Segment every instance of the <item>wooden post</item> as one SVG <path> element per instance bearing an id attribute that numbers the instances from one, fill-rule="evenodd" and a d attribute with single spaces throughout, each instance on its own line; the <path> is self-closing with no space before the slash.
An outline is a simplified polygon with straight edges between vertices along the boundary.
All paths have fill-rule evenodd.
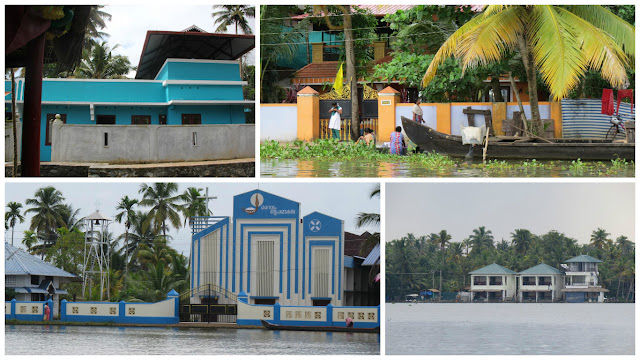
<path id="1" fill-rule="evenodd" d="M 41 112 L 42 84 L 44 54 L 45 36 L 44 33 L 27 43 L 27 59 L 25 79 L 24 102 L 22 154 L 22 177 L 33 177 L 40 176 L 40 146 Z"/>

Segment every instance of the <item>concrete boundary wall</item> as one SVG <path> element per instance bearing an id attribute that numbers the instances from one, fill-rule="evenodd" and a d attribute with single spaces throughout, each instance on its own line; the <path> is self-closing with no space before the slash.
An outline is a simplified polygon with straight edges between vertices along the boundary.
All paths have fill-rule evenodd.
<path id="1" fill-rule="evenodd" d="M 50 300 L 46 301 L 17 301 L 14 299 L 10 301 L 5 301 L 5 320 L 35 321 L 44 321 L 44 308 L 45 304 L 48 304 L 50 309 L 50 317 L 54 315 L 53 301 Z"/>
<path id="2" fill-rule="evenodd" d="M 133 125 L 129 126 L 107 125 L 67 125 L 58 123 L 53 125 L 52 142 L 52 162 L 99 162 L 122 163 L 150 163 L 196 161 L 225 160 L 255 157 L 255 124 L 198 125 Z"/>
<path id="3" fill-rule="evenodd" d="M 173 289 L 167 296 L 167 300 L 154 303 L 127 303 L 123 301 L 117 303 L 105 302 L 68 302 L 62 299 L 61 306 L 61 321 L 72 322 L 105 322 L 123 324 L 177 324 L 179 321 L 179 295 Z"/>
<path id="4" fill-rule="evenodd" d="M 281 141 L 292 142 L 298 138 L 297 119 L 297 104 L 262 104 L 260 107 L 260 141 L 276 140 Z"/>
<path id="5" fill-rule="evenodd" d="M 239 297 L 237 321 L 238 325 L 261 325 L 261 320 L 265 320 L 277 325 L 298 326 L 337 326 L 342 327 L 346 326 L 346 319 L 349 317 L 353 319 L 354 327 L 365 328 L 374 328 L 380 326 L 380 306 L 350 306 L 346 307 L 329 305 L 325 306 L 283 306 L 278 303 L 274 305 L 249 305 Z"/>
<path id="6" fill-rule="evenodd" d="M 320 137 L 319 94 L 310 87 L 306 87 L 298 93 L 297 104 L 261 104 L 261 132 L 260 141 L 272 140 L 285 141 L 289 142 L 296 139 L 311 141 Z M 460 134 L 460 125 L 467 126 L 467 115 L 462 112 L 465 108 L 470 107 L 475 110 L 491 110 L 493 128 L 496 135 L 504 135 L 502 128 L 503 121 L 513 118 L 513 111 L 520 111 L 517 102 L 503 102 L 499 103 L 481 102 L 462 102 L 460 103 L 425 103 L 419 104 L 423 110 L 423 118 L 426 124 L 440 132 L 447 134 Z M 378 142 L 389 141 L 390 134 L 401 124 L 401 115 L 411 119 L 413 103 L 400 103 L 400 93 L 391 87 L 387 87 L 378 93 L 378 125 L 377 136 Z M 559 102 L 539 102 L 539 106 L 541 118 L 553 120 L 553 137 L 562 138 L 562 110 Z M 473 122 L 477 126 L 484 124 L 484 115 L 474 115 Z M 530 102 L 522 102 L 527 119 L 531 118 Z"/>
<path id="7" fill-rule="evenodd" d="M 14 157 L 13 152 L 13 127 L 12 123 L 5 123 L 5 162 L 12 162 Z M 17 142 L 18 159 L 20 159 L 21 152 L 22 128 L 22 122 L 17 120 L 17 124 L 16 128 L 18 143 Z"/>

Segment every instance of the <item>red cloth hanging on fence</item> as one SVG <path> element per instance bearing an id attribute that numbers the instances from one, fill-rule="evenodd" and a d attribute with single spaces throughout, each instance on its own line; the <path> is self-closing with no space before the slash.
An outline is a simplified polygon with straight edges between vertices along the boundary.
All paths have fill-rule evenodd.
<path id="1" fill-rule="evenodd" d="M 622 90 L 618 90 L 617 97 L 617 105 L 616 114 L 620 113 L 619 112 L 619 109 L 620 103 L 623 98 L 630 98 L 631 112 L 633 115 L 633 90 L 631 89 L 620 89 Z"/>
<path id="2" fill-rule="evenodd" d="M 614 114 L 614 105 L 613 90 L 611 89 L 603 89 L 602 98 L 602 105 L 601 114 L 609 115 L 610 116 Z"/>

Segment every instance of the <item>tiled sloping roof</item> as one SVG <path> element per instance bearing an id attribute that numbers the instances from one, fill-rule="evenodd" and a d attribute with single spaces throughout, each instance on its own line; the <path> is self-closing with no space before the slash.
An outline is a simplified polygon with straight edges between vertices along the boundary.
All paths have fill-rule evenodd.
<path id="1" fill-rule="evenodd" d="M 525 274 L 546 275 L 551 275 L 562 274 L 562 272 L 556 268 L 553 267 L 543 263 L 542 263 L 535 266 L 525 270 L 522 271 L 518 274 Z"/>
<path id="2" fill-rule="evenodd" d="M 515 274 L 517 273 L 495 263 L 484 267 L 470 272 L 469 274 L 478 275 L 487 274 L 485 275 L 496 274 Z"/>
<path id="3" fill-rule="evenodd" d="M 305 66 L 296 72 L 293 76 L 295 78 L 316 78 L 335 77 L 340 65 L 341 61 L 325 61 L 327 62 L 313 63 L 309 64 Z"/>
<path id="4" fill-rule="evenodd" d="M 565 261 L 567 263 L 602 263 L 602 261 L 588 255 L 580 255 Z"/>
<path id="5" fill-rule="evenodd" d="M 378 264 L 379 264 L 380 256 L 380 244 L 376 244 L 376 245 L 367 256 L 364 261 L 363 260 L 362 266 L 372 266 Z"/>
<path id="6" fill-rule="evenodd" d="M 76 276 L 52 265 L 34 256 L 29 254 L 23 250 L 5 243 L 5 275 L 36 275 L 51 276 L 75 278 Z"/>

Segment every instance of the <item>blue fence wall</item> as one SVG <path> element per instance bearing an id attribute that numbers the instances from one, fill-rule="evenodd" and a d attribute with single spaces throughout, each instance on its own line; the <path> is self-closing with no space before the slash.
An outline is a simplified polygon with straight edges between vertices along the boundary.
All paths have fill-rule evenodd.
<path id="1" fill-rule="evenodd" d="M 9 302 L 5 302 L 5 320 L 35 321 L 43 321 L 45 312 L 44 306 L 48 304 L 50 311 L 50 320 L 54 313 L 54 305 L 52 300 L 44 301 L 18 301 L 14 299 Z"/>

